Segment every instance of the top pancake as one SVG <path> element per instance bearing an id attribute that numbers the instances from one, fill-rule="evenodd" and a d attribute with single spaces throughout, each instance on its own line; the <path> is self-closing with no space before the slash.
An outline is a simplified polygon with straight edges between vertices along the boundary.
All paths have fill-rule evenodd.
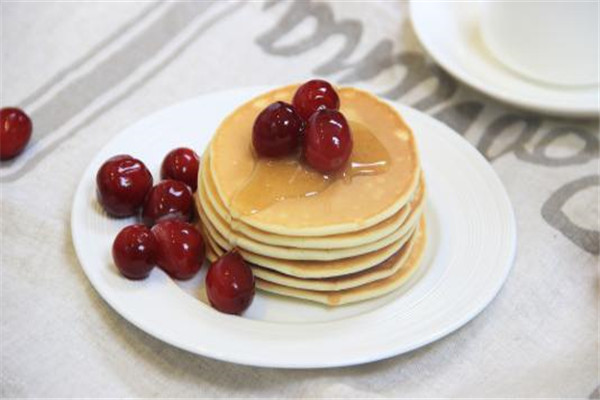
<path id="1" fill-rule="evenodd" d="M 236 204 L 236 197 L 266 162 L 254 155 L 251 142 L 253 124 L 256 117 L 266 106 L 278 100 L 290 102 L 297 87 L 294 85 L 268 92 L 241 106 L 226 118 L 218 128 L 209 148 L 211 177 L 221 201 L 229 211 L 232 218 L 263 231 L 292 236 L 319 236 L 353 232 L 376 224 L 393 215 L 405 205 L 415 190 L 419 181 L 420 169 L 415 140 L 410 130 L 395 110 L 391 106 L 368 93 L 354 88 L 338 88 L 341 105 L 340 109 L 348 121 L 353 134 L 354 143 L 353 156 L 373 152 L 357 133 L 366 127 L 388 154 L 386 169 L 371 175 L 354 176 L 350 179 L 332 179 L 316 194 L 288 197 L 248 212 Z M 270 187 L 281 191 L 281 184 L 270 169 L 265 174 L 266 185 L 260 193 L 268 198 Z M 280 168 L 286 160 L 269 160 L 269 168 Z M 309 177 L 314 171 L 301 171 Z M 309 181 L 302 176 L 300 180 Z"/>

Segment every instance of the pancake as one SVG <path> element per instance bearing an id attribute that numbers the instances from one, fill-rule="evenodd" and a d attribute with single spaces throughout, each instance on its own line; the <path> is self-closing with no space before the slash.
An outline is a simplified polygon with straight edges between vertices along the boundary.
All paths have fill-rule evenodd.
<path id="1" fill-rule="evenodd" d="M 410 238 L 415 228 L 415 227 L 399 239 L 376 251 L 357 256 L 324 261 L 314 260 L 294 260 L 280 259 L 251 252 L 243 248 L 237 247 L 244 259 L 254 264 L 291 276 L 303 278 L 323 278 L 340 276 L 368 269 L 382 262 L 397 252 Z M 219 235 L 205 218 L 202 207 L 197 209 L 201 221 L 200 226 L 205 235 L 207 241 L 212 244 L 216 254 L 220 255 L 232 248 L 218 239 Z"/>
<path id="2" fill-rule="evenodd" d="M 333 179 L 310 169 L 297 156 L 283 159 L 265 159 L 254 156 L 251 140 L 253 122 L 260 111 L 269 104 L 278 100 L 290 102 L 297 86 L 293 85 L 266 93 L 239 107 L 221 123 L 208 149 L 209 172 L 215 187 L 215 195 L 225 207 L 229 218 L 262 231 L 284 236 L 323 236 L 353 232 L 373 226 L 391 217 L 404 207 L 414 192 L 419 182 L 420 168 L 415 140 L 410 130 L 392 106 L 364 91 L 352 88 L 338 88 L 342 112 L 348 121 L 352 131 L 354 147 L 344 179 Z M 381 159 L 371 159 L 373 154 L 381 155 Z"/>
<path id="3" fill-rule="evenodd" d="M 267 106 L 276 101 L 290 102 L 297 85 L 271 91 L 255 98 L 239 107 L 223 120 L 202 157 L 198 179 L 198 188 L 194 198 L 200 219 L 199 226 L 206 240 L 208 258 L 213 261 L 235 247 L 253 269 L 258 289 L 281 295 L 334 306 L 361 301 L 380 296 L 398 288 L 418 269 L 426 244 L 426 230 L 424 213 L 426 188 L 414 138 L 410 130 L 392 106 L 361 90 L 350 88 L 337 89 L 343 113 L 349 123 L 352 134 L 353 146 L 350 158 L 341 170 L 332 175 L 325 175 L 311 168 L 298 152 L 281 158 L 258 157 L 252 144 L 252 129 L 256 116 Z"/>
<path id="4" fill-rule="evenodd" d="M 313 237 L 290 236 L 273 234 L 247 225 L 240 221 L 233 221 L 229 218 L 225 207 L 214 193 L 215 189 L 210 177 L 210 173 L 206 170 L 209 157 L 207 153 L 202 160 L 201 176 L 199 180 L 198 190 L 195 195 L 201 203 L 207 217 L 219 233 L 231 243 L 235 245 L 241 237 L 240 246 L 246 240 L 277 246 L 313 249 L 330 249 L 351 247 L 376 241 L 390 234 L 399 228 L 406 220 L 410 211 L 409 203 L 401 208 L 397 213 L 375 225 L 358 231 L 342 234 Z M 419 185 L 408 202 L 413 201 L 419 194 L 423 186 L 422 176 Z"/>
<path id="5" fill-rule="evenodd" d="M 408 241 L 401 246 L 399 250 L 371 268 L 358 272 L 336 277 L 322 278 L 312 278 L 308 279 L 295 277 L 284 274 L 250 263 L 254 274 L 258 278 L 281 285 L 296 288 L 320 291 L 335 291 L 357 287 L 378 280 L 386 278 L 394 274 L 400 268 L 402 268 L 410 253 L 415 241 L 416 236 L 413 232 Z M 209 240 L 207 244 L 207 253 L 210 261 L 213 261 L 226 252 L 214 242 Z"/>
<path id="6" fill-rule="evenodd" d="M 212 263 L 218 259 L 222 254 L 218 253 L 217 252 L 214 248 L 214 244 L 213 244 L 208 241 L 207 242 L 205 248 L 206 252 L 206 256 L 210 263 Z M 204 235 L 207 235 L 204 233 L 203 231 Z"/>
<path id="7" fill-rule="evenodd" d="M 206 250 L 206 256 L 211 263 L 215 261 L 224 254 L 226 251 L 219 247 L 210 237 L 206 231 L 203 227 L 201 223 L 199 223 L 200 230 L 206 238 L 205 244 Z"/>
<path id="8" fill-rule="evenodd" d="M 260 278 L 256 277 L 256 285 L 258 289 L 276 294 L 320 303 L 331 306 L 336 306 L 358 302 L 378 297 L 391 292 L 397 289 L 401 286 L 416 272 L 420 265 L 426 248 L 426 234 L 425 219 L 422 217 L 419 229 L 417 230 L 414 244 L 407 258 L 399 269 L 392 275 L 386 278 L 382 279 L 353 288 L 349 289 L 334 291 L 321 291 L 301 289 L 270 282 Z M 393 264 L 394 258 L 388 261 Z"/>
<path id="9" fill-rule="evenodd" d="M 388 219 L 376 226 L 382 227 L 380 232 L 374 232 L 375 227 L 354 233 L 355 237 L 351 234 L 335 235 L 331 237 L 313 238 L 320 239 L 323 246 L 329 239 L 330 247 L 295 247 L 273 245 L 273 241 L 261 242 L 249 237 L 242 233 L 233 231 L 224 220 L 219 217 L 211 207 L 210 201 L 206 199 L 203 185 L 200 185 L 195 196 L 197 207 L 202 209 L 206 221 L 215 231 L 215 238 L 223 248 L 229 248 L 238 246 L 258 254 L 263 254 L 284 259 L 330 260 L 358 255 L 377 250 L 389 244 L 396 238 L 407 232 L 418 220 L 418 214 L 423 207 L 424 199 L 424 182 L 418 186 L 418 191 L 410 203 L 403 207 L 400 213 L 405 214 L 398 217 L 392 216 L 392 222 Z M 338 236 L 343 236 L 343 240 L 356 242 L 357 244 L 351 247 L 334 245 Z M 390 230 L 389 227 L 396 228 L 385 236 L 380 237 L 381 231 L 385 233 Z M 302 242 L 302 238 L 294 238 L 296 246 Z M 375 233 L 376 240 L 372 240 L 369 235 Z M 278 235 L 264 233 L 276 239 Z M 399 219 L 401 224 L 397 225 Z"/>
<path id="10" fill-rule="evenodd" d="M 266 281 L 289 287 L 319 291 L 337 291 L 357 287 L 378 280 L 386 278 L 392 275 L 400 268 L 402 268 L 412 249 L 416 235 L 413 232 L 407 242 L 402 245 L 401 249 L 382 262 L 368 269 L 358 272 L 336 277 L 317 279 L 306 279 L 290 276 L 257 266 L 253 266 L 253 272 L 256 277 Z"/>
<path id="11" fill-rule="evenodd" d="M 419 197 L 414 200 L 416 204 L 412 207 L 406 222 L 395 231 L 378 241 L 348 248 L 336 249 L 307 249 L 283 247 L 272 246 L 253 241 L 246 238 L 236 237 L 238 243 L 232 243 L 222 236 L 207 217 L 204 208 L 200 201 L 199 213 L 202 221 L 212 238 L 223 248 L 228 250 L 234 247 L 274 258 L 292 260 L 313 260 L 328 261 L 342 259 L 369 253 L 376 251 L 401 239 L 417 225 L 423 208 L 424 198 L 424 193 L 421 193 Z"/>

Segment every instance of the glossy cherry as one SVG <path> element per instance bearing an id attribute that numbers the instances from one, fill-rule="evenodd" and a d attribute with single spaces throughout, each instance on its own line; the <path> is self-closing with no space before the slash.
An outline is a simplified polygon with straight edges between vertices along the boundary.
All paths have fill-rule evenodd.
<path id="1" fill-rule="evenodd" d="M 150 189 L 146 197 L 142 212 L 142 219 L 144 224 L 151 226 L 160 220 L 169 219 L 178 219 L 184 221 L 189 221 L 193 213 L 193 197 L 190 188 L 182 182 L 169 179 L 160 182 Z"/>
<path id="2" fill-rule="evenodd" d="M 116 237 L 113 243 L 112 252 L 113 259 L 121 274 L 130 279 L 138 280 L 146 278 L 149 274 L 156 263 L 157 247 L 157 242 L 150 229 L 140 223 L 123 228 Z"/>
<path id="3" fill-rule="evenodd" d="M 291 154 L 296 150 L 306 124 L 290 104 L 280 101 L 270 105 L 259 114 L 254 122 L 252 140 L 254 148 L 259 156 L 268 157 L 279 157 Z"/>
<path id="4" fill-rule="evenodd" d="M 315 169 L 323 173 L 333 173 L 343 169 L 352 152 L 353 142 L 349 126 L 344 116 L 338 111 L 325 109 L 318 111 L 310 118 L 305 136 L 303 152 L 306 162 Z"/>
<path id="5" fill-rule="evenodd" d="M 17 108 L 8 107 L 0 109 L 0 160 L 8 160 L 20 154 L 26 146 L 30 139 L 32 131 L 32 122 L 25 112 Z"/>
<path id="6" fill-rule="evenodd" d="M 240 314 L 248 308 L 253 300 L 255 292 L 255 281 L 253 273 L 238 251 L 234 250 L 227 253 L 214 262 L 210 267 L 207 273 L 206 280 L 207 295 L 210 302 L 213 307 L 222 312 L 232 314 Z"/>
<path id="7" fill-rule="evenodd" d="M 312 115 L 312 114 L 321 109 L 329 109 L 338 110 L 340 105 L 339 96 L 331 84 L 323 80 L 310 80 L 299 87 L 294 95 L 292 103 L 301 117 L 307 122 Z"/>
<path id="8" fill-rule="evenodd" d="M 151 229 L 158 243 L 157 262 L 158 266 L 175 279 L 184 280 L 192 278 L 200 269 L 205 259 L 205 244 L 202 236 L 198 230 L 191 224 L 178 220 L 170 219 L 159 222 Z"/>
<path id="9" fill-rule="evenodd" d="M 191 149 L 181 147 L 183 148 L 177 148 L 169 152 L 164 158 L 161 169 L 161 179 L 171 179 L 183 182 L 191 188 L 192 192 L 196 192 L 199 166 L 199 155 Z"/>
<path id="10" fill-rule="evenodd" d="M 143 162 L 128 155 L 118 155 L 109 159 L 101 166 L 96 175 L 97 191 L 97 196 L 98 200 L 108 214 L 117 217 L 127 217 L 135 214 L 144 202 L 147 193 L 152 186 L 152 175 L 146 167 Z"/>

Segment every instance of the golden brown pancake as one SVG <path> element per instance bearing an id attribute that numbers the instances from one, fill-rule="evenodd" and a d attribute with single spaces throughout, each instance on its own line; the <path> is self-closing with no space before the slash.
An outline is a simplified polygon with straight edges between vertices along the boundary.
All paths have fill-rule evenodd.
<path id="1" fill-rule="evenodd" d="M 196 201 L 201 212 L 200 216 L 211 232 L 214 240 L 218 242 L 221 247 L 228 249 L 235 247 L 250 251 L 254 253 L 282 259 L 297 260 L 333 260 L 355 256 L 372 252 L 380 249 L 392 243 L 402 237 L 416 225 L 423 207 L 424 199 L 424 185 L 420 185 L 421 190 L 409 206 L 410 212 L 403 224 L 390 234 L 375 241 L 367 241 L 367 243 L 347 248 L 339 248 L 319 249 L 277 246 L 259 242 L 249 238 L 242 234 L 234 233 L 226 227 L 226 222 L 215 217 L 216 224 L 209 216 L 211 205 L 205 206 L 206 202 L 202 202 L 203 195 L 196 196 Z M 197 189 L 200 193 L 202 188 Z"/>
<path id="2" fill-rule="evenodd" d="M 407 242 L 402 245 L 398 250 L 381 262 L 368 269 L 361 271 L 337 277 L 321 278 L 300 278 L 284 274 L 251 263 L 251 266 L 255 276 L 266 281 L 276 283 L 282 285 L 296 288 L 320 291 L 335 291 L 357 287 L 378 280 L 386 278 L 392 275 L 400 268 L 401 268 L 408 257 L 416 239 L 416 235 L 413 233 Z M 208 257 L 211 262 L 215 260 L 221 255 L 226 252 L 210 239 L 207 243 L 207 251 Z"/>
<path id="3" fill-rule="evenodd" d="M 388 245 L 376 251 L 356 256 L 331 260 L 296 260 L 282 259 L 249 251 L 241 247 L 236 247 L 247 261 L 263 267 L 289 275 L 304 278 L 322 278 L 343 275 L 358 272 L 373 267 L 391 256 L 401 248 L 409 239 L 416 226 L 414 226 L 402 236 Z M 205 233 L 208 241 L 214 244 L 217 248 L 219 255 L 233 248 L 216 231 L 204 214 L 202 207 L 198 207 L 201 228 Z"/>
<path id="4" fill-rule="evenodd" d="M 202 221 L 214 241 L 218 243 L 224 249 L 229 250 L 235 247 L 257 254 L 269 257 L 283 260 L 300 261 L 334 261 L 363 255 L 372 253 L 382 249 L 398 241 L 405 240 L 410 232 L 415 228 L 422 213 L 422 205 L 412 211 L 407 222 L 397 230 L 379 241 L 351 248 L 337 249 L 308 249 L 286 248 L 271 247 L 266 245 L 260 245 L 248 248 L 240 243 L 232 244 L 220 235 L 209 220 L 206 217 L 203 211 L 198 212 Z"/>
<path id="5" fill-rule="evenodd" d="M 422 196 L 423 184 L 423 178 L 408 203 L 395 214 L 373 226 L 358 231 L 334 235 L 318 236 L 311 237 L 307 236 L 288 236 L 269 233 L 247 225 L 240 221 L 232 221 L 227 216 L 226 207 L 219 201 L 210 178 L 211 174 L 206 172 L 208 155 L 207 153 L 202 160 L 201 178 L 199 180 L 198 190 L 195 195 L 202 204 L 205 213 L 218 232 L 232 244 L 237 243 L 237 235 L 242 239 L 276 246 L 301 248 L 324 249 L 346 248 L 376 241 L 390 234 L 401 226 L 408 216 L 411 208 L 410 203 L 417 197 Z"/>
<path id="6" fill-rule="evenodd" d="M 226 207 L 230 217 L 262 231 L 291 236 L 322 236 L 356 231 L 375 225 L 398 212 L 407 202 L 418 184 L 420 172 L 419 160 L 415 140 L 410 130 L 392 106 L 364 91 L 352 88 L 338 88 L 342 112 L 348 121 L 352 131 L 354 146 L 349 165 L 357 165 L 349 179 L 326 178 L 321 174 L 312 170 L 297 157 L 276 160 L 257 157 L 253 152 L 251 140 L 253 122 L 258 114 L 266 105 L 279 100 L 290 102 L 297 86 L 293 85 L 266 93 L 239 107 L 224 120 L 217 130 L 208 150 L 211 177 L 220 200 Z M 379 167 L 369 158 L 372 153 L 382 154 L 383 167 Z M 363 168 L 371 160 L 371 167 Z"/>
<path id="7" fill-rule="evenodd" d="M 213 260 L 235 247 L 253 269 L 259 289 L 286 296 L 332 305 L 342 305 L 381 296 L 399 287 L 418 269 L 426 244 L 426 230 L 424 213 L 425 185 L 413 134 L 393 107 L 362 90 L 351 88 L 337 88 L 343 113 L 350 126 L 354 145 L 350 158 L 343 169 L 332 175 L 325 175 L 314 170 L 297 154 L 275 159 L 256 156 L 252 144 L 252 127 L 257 114 L 274 101 L 290 101 L 298 85 L 292 85 L 265 93 L 240 106 L 224 119 L 202 158 L 195 201 L 200 219 L 200 227 L 206 239 L 208 259 Z"/>
<path id="8" fill-rule="evenodd" d="M 400 287 L 416 272 L 419 267 L 426 248 L 426 234 L 425 221 L 423 218 L 420 227 L 417 231 L 414 244 L 409 255 L 401 267 L 397 269 L 395 273 L 389 277 L 349 289 L 334 291 L 319 291 L 295 288 L 271 282 L 258 278 L 256 280 L 256 284 L 258 289 L 280 295 L 317 302 L 331 306 L 335 306 L 353 303 L 378 297 L 387 294 Z"/>

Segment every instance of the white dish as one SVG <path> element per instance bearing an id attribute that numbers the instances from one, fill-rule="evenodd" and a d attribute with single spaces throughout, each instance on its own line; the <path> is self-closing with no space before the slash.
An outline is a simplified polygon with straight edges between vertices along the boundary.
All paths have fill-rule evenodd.
<path id="1" fill-rule="evenodd" d="M 600 89 L 597 85 L 578 87 L 572 87 L 545 85 L 525 78 L 508 68 L 491 54 L 483 42 L 479 28 L 481 4 L 477 2 L 450 2 L 410 1 L 410 14 L 414 30 L 420 42 L 435 61 L 451 74 L 468 85 L 499 100 L 524 108 L 544 113 L 578 117 L 598 117 Z"/>
<path id="2" fill-rule="evenodd" d="M 156 177 L 163 157 L 171 148 L 187 145 L 202 152 L 222 118 L 243 102 L 270 88 L 248 88 L 206 95 L 168 108 L 146 118 L 120 133 L 98 153 L 83 175 L 74 199 L 71 224 L 74 246 L 83 269 L 98 293 L 121 315 L 139 328 L 168 343 L 194 353 L 231 362 L 260 366 L 292 368 L 312 368 L 351 365 L 387 358 L 427 344 L 457 329 L 475 316 L 493 299 L 505 280 L 513 262 L 516 240 L 514 215 L 509 199 L 498 177 L 484 158 L 460 136 L 446 126 L 424 114 L 404 106 L 395 105 L 416 133 L 428 187 L 428 224 L 429 240 L 423 268 L 405 287 L 384 297 L 359 304 L 335 308 L 258 293 L 250 309 L 241 317 L 221 314 L 206 304 L 203 285 L 205 266 L 197 277 L 187 282 L 175 282 L 157 268 L 145 281 L 129 281 L 119 275 L 111 260 L 111 243 L 121 228 L 131 223 L 134 219 L 111 219 L 105 215 L 95 199 L 95 173 L 104 160 L 116 154 L 129 153 L 144 161 Z"/>
<path id="3" fill-rule="evenodd" d="M 561 85 L 566 87 L 579 86 L 598 86 L 600 82 L 598 58 L 600 45 L 598 36 L 599 18 L 599 2 L 563 1 L 540 2 L 528 1 L 485 1 L 480 5 L 479 29 L 484 42 L 495 58 L 517 73 L 521 74 L 527 79 L 537 81 L 542 84 Z"/>

